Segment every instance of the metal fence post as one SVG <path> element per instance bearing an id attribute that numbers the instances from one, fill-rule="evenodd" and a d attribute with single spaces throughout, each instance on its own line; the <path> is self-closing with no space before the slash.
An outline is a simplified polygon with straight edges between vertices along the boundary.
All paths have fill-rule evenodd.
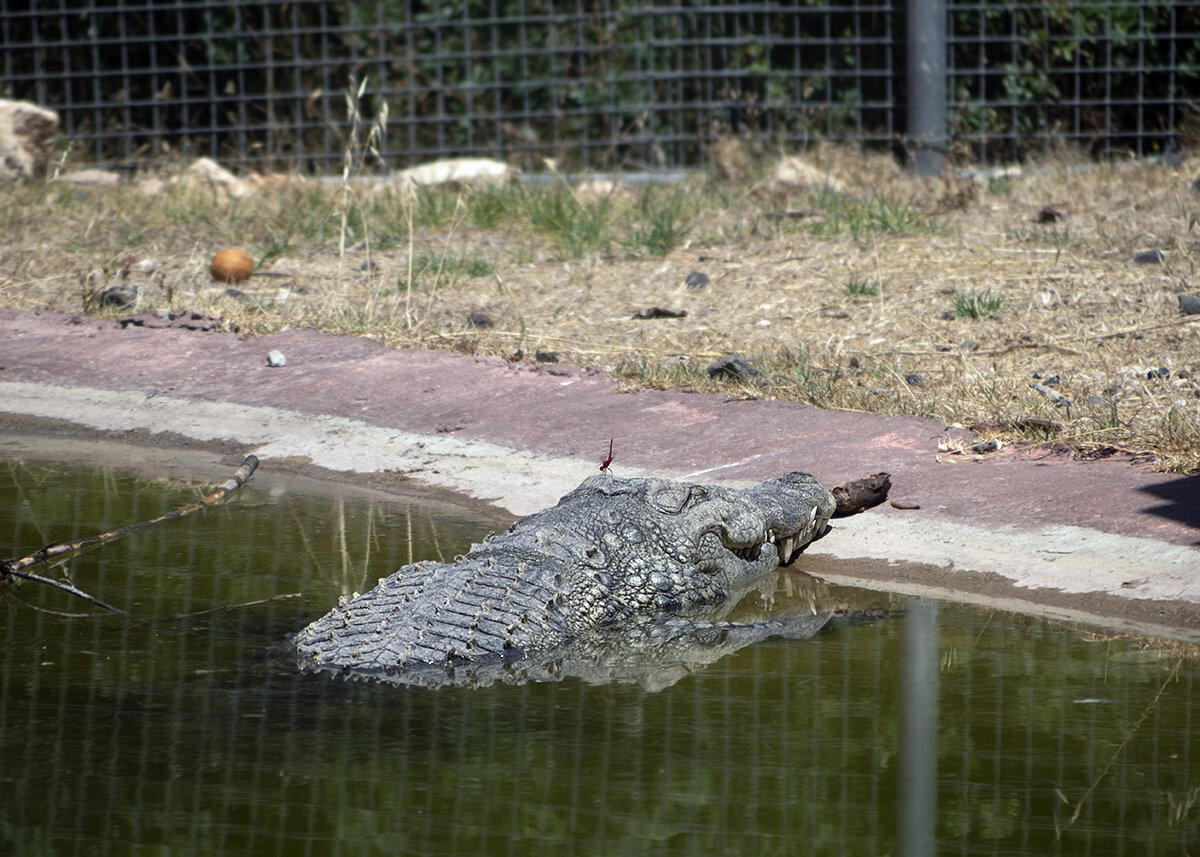
<path id="1" fill-rule="evenodd" d="M 938 602 L 922 597 L 910 603 L 905 615 L 901 744 L 900 749 L 899 854 L 903 857 L 931 857 L 937 853 L 936 831 L 937 791 L 939 660 L 939 635 Z"/>
<path id="2" fill-rule="evenodd" d="M 938 175 L 942 169 L 946 143 L 946 0 L 910 0 L 907 4 L 907 66 L 908 108 L 907 131 L 910 142 L 915 146 L 915 165 L 918 173 L 924 175 Z"/>

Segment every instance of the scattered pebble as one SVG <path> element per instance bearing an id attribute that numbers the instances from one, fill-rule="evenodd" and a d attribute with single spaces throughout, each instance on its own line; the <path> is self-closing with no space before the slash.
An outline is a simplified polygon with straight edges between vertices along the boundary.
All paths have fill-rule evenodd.
<path id="1" fill-rule="evenodd" d="M 1069 407 L 1073 404 L 1071 399 L 1056 392 L 1045 385 L 1036 381 L 1030 384 L 1030 387 L 1047 398 L 1057 407 Z"/>
<path id="2" fill-rule="evenodd" d="M 1147 379 L 1150 380 L 1157 378 L 1168 378 L 1171 374 L 1170 368 L 1164 366 L 1147 370 L 1145 374 Z"/>
<path id="3" fill-rule="evenodd" d="M 1179 294 L 1177 297 L 1180 312 L 1185 315 L 1191 315 L 1200 314 L 1200 295 L 1190 294 Z"/>
<path id="4" fill-rule="evenodd" d="M 768 327 L 772 326 L 771 320 L 767 319 L 761 319 L 756 322 L 756 327 Z"/>
<path id="5" fill-rule="evenodd" d="M 1144 265 L 1153 264 L 1160 264 L 1164 262 L 1166 258 L 1165 254 L 1159 250 L 1148 250 L 1139 252 L 1132 257 L 1131 262 Z"/>
<path id="6" fill-rule="evenodd" d="M 685 285 L 688 289 L 699 289 L 707 287 L 711 282 L 709 277 L 706 273 L 699 271 L 693 271 L 686 276 L 684 281 Z"/>
<path id="7" fill-rule="evenodd" d="M 468 314 L 467 321 L 470 326 L 479 329 L 489 328 L 494 327 L 495 323 L 492 317 L 486 313 L 481 311 L 473 311 Z"/>
<path id="8" fill-rule="evenodd" d="M 970 448 L 972 452 L 983 454 L 1000 450 L 1003 445 L 1001 441 L 997 439 L 984 441 L 973 444 Z"/>
<path id="9" fill-rule="evenodd" d="M 773 220 L 796 219 L 801 219 L 810 217 L 819 216 L 821 212 L 814 209 L 781 209 L 765 213 L 765 217 Z"/>
<path id="10" fill-rule="evenodd" d="M 1039 380 L 1045 385 L 1049 387 L 1055 387 L 1059 385 L 1060 381 L 1060 377 L 1058 374 L 1050 375 L 1045 375 L 1040 372 L 1034 372 L 1032 376 L 1034 379 Z"/>
<path id="11" fill-rule="evenodd" d="M 100 303 L 118 306 L 124 306 L 132 304 L 137 300 L 137 287 L 126 283 L 120 283 L 104 290 L 100 296 Z"/>
<path id="12" fill-rule="evenodd" d="M 167 311 L 148 311 L 117 320 L 123 329 L 131 326 L 151 328 L 179 328 L 200 331 L 210 331 L 219 329 L 221 322 L 220 318 L 202 312 L 178 309 Z"/>
<path id="13" fill-rule="evenodd" d="M 655 306 L 635 312 L 632 318 L 641 320 L 652 319 L 659 319 L 670 318 L 668 319 L 682 318 L 687 316 L 686 310 L 675 310 Z"/>
<path id="14" fill-rule="evenodd" d="M 973 352 L 979 349 L 979 343 L 972 339 L 967 339 L 958 344 L 959 349 L 964 352 Z"/>
<path id="15" fill-rule="evenodd" d="M 230 287 L 224 290 L 223 293 L 224 295 L 235 298 L 240 298 L 245 296 L 245 294 L 242 290 L 235 288 Z"/>
<path id="16" fill-rule="evenodd" d="M 132 265 L 130 269 L 135 272 L 147 274 L 153 273 L 157 268 L 157 261 L 151 258 L 143 258 Z"/>
<path id="17" fill-rule="evenodd" d="M 1039 223 L 1056 223 L 1066 218 L 1066 213 L 1051 206 L 1043 206 L 1034 220 Z"/>
<path id="18" fill-rule="evenodd" d="M 892 499 L 889 504 L 891 507 L 901 510 L 918 510 L 922 507 L 917 503 Z"/>
<path id="19" fill-rule="evenodd" d="M 710 378 L 733 378 L 745 381 L 752 381 L 762 378 L 762 373 L 742 358 L 731 355 L 719 359 L 707 367 L 707 372 Z"/>
<path id="20" fill-rule="evenodd" d="M 560 360 L 560 354 L 555 351 L 535 351 L 535 360 L 540 363 L 558 363 Z"/>
<path id="21" fill-rule="evenodd" d="M 927 386 L 927 381 L 925 377 L 918 373 L 909 373 L 905 375 L 904 379 L 907 384 L 912 387 L 923 388 Z"/>
<path id="22" fill-rule="evenodd" d="M 278 349 L 269 351 L 267 358 L 267 365 L 270 367 L 282 367 L 286 365 L 286 356 Z"/>

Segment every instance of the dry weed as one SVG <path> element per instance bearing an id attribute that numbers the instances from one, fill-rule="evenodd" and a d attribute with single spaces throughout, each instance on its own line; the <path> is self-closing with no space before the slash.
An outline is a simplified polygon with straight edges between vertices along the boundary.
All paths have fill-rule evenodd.
<path id="1" fill-rule="evenodd" d="M 677 188 L 631 188 L 594 200 L 561 185 L 422 191 L 415 198 L 365 186 L 345 205 L 347 182 L 293 181 L 228 205 L 199 195 L 144 198 L 131 189 L 83 189 L 56 182 L 11 186 L 0 191 L 0 306 L 78 312 L 85 308 L 80 284 L 135 279 L 141 287 L 138 309 L 184 307 L 221 315 L 230 329 L 258 333 L 304 325 L 336 333 L 367 335 L 397 346 L 428 346 L 512 357 L 556 350 L 566 361 L 599 365 L 635 385 L 680 385 L 876 412 L 910 413 L 977 427 L 987 438 L 1060 444 L 1093 456 L 1122 450 L 1145 454 L 1167 469 L 1200 470 L 1200 316 L 1180 315 L 1176 294 L 1200 291 L 1200 231 L 1188 227 L 1200 199 L 1189 186 L 1200 170 L 1196 159 L 1175 168 L 1155 163 L 1063 160 L 981 178 L 929 182 L 913 177 L 884 155 L 831 147 L 809 152 L 810 160 L 840 179 L 846 190 L 757 191 L 753 182 L 700 177 Z M 276 277 L 256 277 L 234 297 L 208 279 L 206 262 L 216 248 L 242 244 Z M 761 384 L 709 379 L 703 369 L 713 359 L 735 352 L 762 371 Z M 634 319 L 649 307 L 686 312 L 685 317 Z M 1133 264 L 1136 252 L 1157 249 L 1165 256 L 1160 264 Z M 157 262 L 152 276 L 130 268 L 143 257 Z M 1037 222 L 1045 205 L 1063 212 L 1062 220 Z M 698 270 L 709 284 L 691 289 L 684 280 Z M 112 317 L 132 308 L 100 308 Z"/>

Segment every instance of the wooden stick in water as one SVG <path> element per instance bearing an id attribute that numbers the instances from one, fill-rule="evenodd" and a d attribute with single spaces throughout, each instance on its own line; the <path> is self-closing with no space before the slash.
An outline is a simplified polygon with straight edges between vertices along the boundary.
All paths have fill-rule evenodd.
<path id="1" fill-rule="evenodd" d="M 92 596 L 70 584 L 27 572 L 27 568 L 88 547 L 109 543 L 125 535 L 165 521 L 178 519 L 220 502 L 246 482 L 253 474 L 259 463 L 257 456 L 250 455 L 232 476 L 202 499 L 150 520 L 136 523 L 97 535 L 69 542 L 54 542 L 27 556 L 12 560 L 0 560 L 0 581 L 13 576 L 53 586 L 118 614 L 124 612 Z"/>

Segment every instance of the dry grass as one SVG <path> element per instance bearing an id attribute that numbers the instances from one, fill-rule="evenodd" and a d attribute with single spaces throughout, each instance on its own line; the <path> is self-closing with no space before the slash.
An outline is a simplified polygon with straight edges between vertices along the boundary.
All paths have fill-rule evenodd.
<path id="1" fill-rule="evenodd" d="M 1200 291 L 1200 230 L 1188 230 L 1200 199 L 1190 188 L 1200 164 L 1048 162 L 991 182 L 926 182 L 907 174 L 885 156 L 828 148 L 811 154 L 844 182 L 848 192 L 754 193 L 754 182 L 699 178 L 680 188 L 633 189 L 587 198 L 562 185 L 423 191 L 414 198 L 339 184 L 285 182 L 251 199 L 223 204 L 200 192 L 144 198 L 131 189 L 83 189 L 52 182 L 0 190 L 0 306 L 123 315 L 131 310 L 96 307 L 99 287 L 123 276 L 141 286 L 138 309 L 184 307 L 221 315 L 230 329 L 256 333 L 301 326 L 367 336 L 398 346 L 422 346 L 515 357 L 556 350 L 564 361 L 602 366 L 634 385 L 679 385 L 878 412 L 916 414 L 982 428 L 989 439 L 1064 443 L 1089 455 L 1122 449 L 1152 456 L 1162 468 L 1200 470 L 1200 316 L 1180 316 L 1175 294 Z M 244 246 L 277 277 L 256 277 L 234 298 L 207 277 L 207 258 L 227 244 Z M 732 353 L 743 355 L 765 374 L 750 386 L 706 377 L 710 359 Z M 1029 385 L 1039 376 L 1060 378 L 1050 389 L 1071 402 L 1061 406 Z M 684 318 L 633 319 L 650 306 L 687 311 Z M 1165 252 L 1164 264 L 1135 265 L 1130 257 L 1147 248 Z M 1033 222 L 1044 204 L 1068 213 L 1060 223 Z M 141 257 L 159 263 L 155 274 L 121 273 Z M 684 278 L 695 270 L 709 275 L 709 286 L 689 290 Z M 484 312 L 495 325 L 478 328 L 468 318 Z M 785 209 L 805 216 L 771 216 Z"/>

